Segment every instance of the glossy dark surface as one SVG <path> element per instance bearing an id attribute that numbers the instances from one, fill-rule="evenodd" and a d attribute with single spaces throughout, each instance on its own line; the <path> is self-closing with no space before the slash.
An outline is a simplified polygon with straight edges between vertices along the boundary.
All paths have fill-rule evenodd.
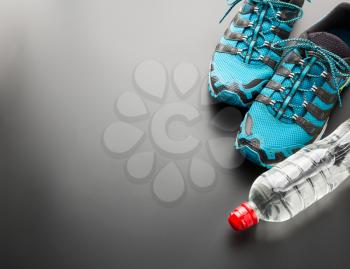
<path id="1" fill-rule="evenodd" d="M 1 199 L 4 210 L 0 220 L 2 233 L 1 268 L 29 269 L 126 268 L 348 268 L 350 261 L 349 252 L 350 190 L 347 183 L 333 195 L 290 222 L 282 224 L 261 223 L 258 227 L 243 234 L 233 233 L 226 220 L 227 213 L 247 197 L 251 183 L 263 170 L 244 161 L 233 149 L 234 137 L 244 112 L 217 104 L 208 104 L 205 81 L 212 52 L 226 25 L 216 24 L 226 7 L 224 2 L 191 0 L 183 1 L 158 0 L 144 1 L 13 0 L 0 2 L 0 73 Z M 328 4 L 316 2 L 306 8 L 306 18 L 298 26 L 297 33 L 326 13 L 337 1 Z M 330 123 L 329 132 L 350 116 L 350 97 L 347 92 L 343 98 L 343 108 L 335 113 Z M 145 104 L 146 111 L 128 104 L 129 96 L 119 99 L 126 92 L 131 92 Z M 148 153 L 143 161 L 128 165 L 128 160 L 142 152 Z M 148 174 L 143 180 L 137 180 L 131 175 Z M 189 137 L 194 138 L 187 144 L 180 143 Z M 136 142 L 136 147 L 126 153 L 121 151 L 132 148 Z M 147 90 L 159 95 L 152 97 Z M 123 126 L 131 131 L 124 133 Z"/>

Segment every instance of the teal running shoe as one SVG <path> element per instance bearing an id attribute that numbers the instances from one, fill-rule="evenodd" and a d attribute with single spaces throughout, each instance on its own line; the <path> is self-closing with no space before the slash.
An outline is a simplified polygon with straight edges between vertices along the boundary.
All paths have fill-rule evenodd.
<path id="1" fill-rule="evenodd" d="M 212 96 L 219 101 L 235 106 L 246 107 L 255 99 L 262 89 L 271 78 L 277 65 L 281 61 L 282 52 L 271 47 L 272 43 L 286 39 L 290 36 L 294 23 L 302 17 L 303 13 L 302 8 L 305 0 L 246 0 L 239 12 L 233 19 L 217 47 L 213 56 L 209 78 L 209 91 Z M 235 6 L 243 0 L 231 1 L 231 7 L 225 15 L 223 19 L 230 13 L 234 6 Z"/>
<path id="2" fill-rule="evenodd" d="M 257 98 L 246 115 L 237 137 L 236 146 L 248 159 L 262 166 L 269 168 L 293 154 L 305 146 L 321 138 L 326 128 L 331 113 L 339 100 L 341 106 L 340 93 L 348 87 L 350 80 L 350 24 L 345 24 L 350 14 L 350 4 L 341 4 L 332 13 L 305 33 L 300 38 L 280 41 L 272 45 L 274 49 L 285 51 L 285 56 L 275 74 Z"/>

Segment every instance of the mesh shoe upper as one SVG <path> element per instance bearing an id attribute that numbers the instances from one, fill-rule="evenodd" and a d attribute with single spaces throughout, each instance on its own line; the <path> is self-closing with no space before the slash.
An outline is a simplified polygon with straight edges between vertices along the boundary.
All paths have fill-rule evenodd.
<path id="1" fill-rule="evenodd" d="M 254 99 L 273 74 L 275 68 L 281 59 L 281 52 L 271 48 L 272 43 L 288 38 L 292 29 L 293 23 L 300 18 L 302 12 L 300 7 L 304 1 L 297 0 L 286 2 L 277 1 L 247 0 L 239 12 L 234 18 L 217 47 L 213 57 L 210 77 L 211 87 L 215 97 L 224 92 L 239 95 L 242 107 L 246 105 Z M 276 2 L 285 4 L 276 4 Z"/>
<path id="2" fill-rule="evenodd" d="M 249 155 L 266 165 L 280 161 L 287 157 L 300 148 L 312 142 L 320 136 L 324 130 L 330 114 L 340 97 L 339 93 L 348 85 L 350 74 L 350 67 L 343 58 L 350 57 L 350 47 L 338 37 L 332 34 L 324 32 L 304 34 L 304 39 L 293 39 L 295 43 L 291 43 L 283 48 L 289 50 L 273 77 L 257 98 L 242 125 L 237 143 L 239 147 L 247 147 L 256 152 L 256 155 Z"/>

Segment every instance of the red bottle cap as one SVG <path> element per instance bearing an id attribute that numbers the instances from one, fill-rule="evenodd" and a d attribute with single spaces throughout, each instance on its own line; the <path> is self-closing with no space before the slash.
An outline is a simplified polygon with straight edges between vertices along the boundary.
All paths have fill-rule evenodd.
<path id="1" fill-rule="evenodd" d="M 239 231 L 244 231 L 253 226 L 257 225 L 259 221 L 258 217 L 255 211 L 252 207 L 248 202 L 244 202 L 232 212 L 230 214 L 228 221 L 234 230 Z"/>

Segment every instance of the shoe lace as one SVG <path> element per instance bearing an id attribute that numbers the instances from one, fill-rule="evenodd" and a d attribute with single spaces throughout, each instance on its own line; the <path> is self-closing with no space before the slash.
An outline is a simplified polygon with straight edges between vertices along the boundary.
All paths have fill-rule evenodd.
<path id="1" fill-rule="evenodd" d="M 287 55 L 293 51 L 301 56 L 303 55 L 302 51 L 304 51 L 305 55 L 299 64 L 305 67 L 307 62 L 310 66 L 309 71 L 304 74 L 303 68 L 296 72 L 292 72 L 288 78 L 291 83 L 292 87 L 284 87 L 280 91 L 274 92 L 279 96 L 273 96 L 272 106 L 277 113 L 280 106 L 275 104 L 283 103 L 298 80 L 301 81 L 305 78 L 313 80 L 311 89 L 302 89 L 300 84 L 296 91 L 301 93 L 303 97 L 303 104 L 299 104 L 296 103 L 293 96 L 287 107 L 291 108 L 293 112 L 293 116 L 288 116 L 285 114 L 279 115 L 287 118 L 296 119 L 296 117 L 301 117 L 295 111 L 296 108 L 303 108 L 303 113 L 305 112 L 305 108 L 309 101 L 315 96 L 314 94 L 317 89 L 315 81 L 320 78 L 326 79 L 328 76 L 333 83 L 337 93 L 340 106 L 342 105 L 341 100 L 341 93 L 344 88 L 350 81 L 350 66 L 345 60 L 336 54 L 315 44 L 315 43 L 307 39 L 297 38 L 292 38 L 276 42 L 271 46 L 276 50 L 284 51 L 284 55 Z M 321 74 L 314 74 L 311 70 L 311 65 L 316 65 L 320 66 Z"/>
<path id="2" fill-rule="evenodd" d="M 275 21 L 281 24 L 288 24 L 293 23 L 299 20 L 303 17 L 303 12 L 302 8 L 297 5 L 290 3 L 285 2 L 278 0 L 250 0 L 251 3 L 255 3 L 257 6 L 257 8 L 253 10 L 257 13 L 258 20 L 250 22 L 249 27 L 255 29 L 261 29 L 262 24 L 267 20 L 271 22 Z M 246 49 L 248 52 L 245 58 L 247 61 L 252 60 L 261 60 L 265 57 L 261 55 L 258 57 L 253 58 L 252 55 L 254 51 L 259 53 L 259 49 L 263 48 L 269 44 L 265 35 L 270 33 L 274 26 L 266 31 L 261 31 L 257 32 L 253 30 L 246 34 L 244 40 L 241 41 L 245 43 L 246 48 L 240 49 L 240 55 L 244 56 L 243 53 Z M 285 20 L 280 18 L 281 12 L 276 10 L 285 8 L 298 13 L 295 17 Z M 236 5 L 244 0 L 227 0 L 228 5 L 230 6 L 229 8 L 220 21 L 220 23 L 228 16 Z M 258 35 L 262 37 L 264 42 L 263 45 L 258 46 L 256 42 L 252 47 L 252 45 L 254 40 L 258 38 Z M 267 16 L 268 10 L 272 10 L 272 16 Z M 306 0 L 310 2 L 312 0 Z M 264 11 L 264 14 L 261 13 Z"/>

